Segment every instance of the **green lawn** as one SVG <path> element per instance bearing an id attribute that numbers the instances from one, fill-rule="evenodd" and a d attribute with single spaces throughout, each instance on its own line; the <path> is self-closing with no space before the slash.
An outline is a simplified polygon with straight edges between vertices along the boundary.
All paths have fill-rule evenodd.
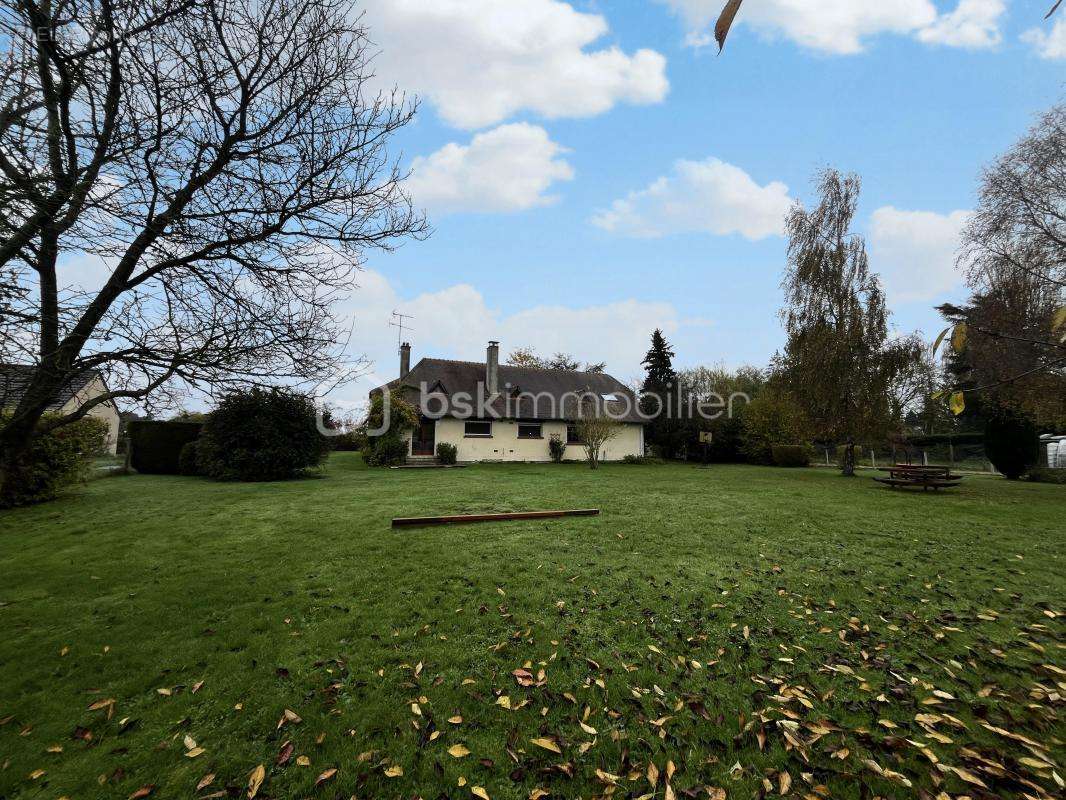
<path id="1" fill-rule="evenodd" d="M 0 515 L 0 798 L 125 798 L 148 785 L 159 798 L 247 796 L 250 773 L 265 766 L 259 798 L 471 798 L 474 787 L 493 799 L 553 796 L 754 798 L 760 792 L 816 797 L 1060 797 L 1056 774 L 1065 777 L 1066 487 L 969 477 L 961 489 L 936 495 L 898 493 L 826 470 L 791 471 L 735 466 L 604 467 L 511 465 L 444 471 L 372 471 L 346 453 L 333 458 L 323 478 L 263 485 L 215 484 L 190 478 L 104 478 L 55 503 Z M 393 532 L 389 518 L 433 513 L 591 506 L 603 508 L 601 517 Z"/>

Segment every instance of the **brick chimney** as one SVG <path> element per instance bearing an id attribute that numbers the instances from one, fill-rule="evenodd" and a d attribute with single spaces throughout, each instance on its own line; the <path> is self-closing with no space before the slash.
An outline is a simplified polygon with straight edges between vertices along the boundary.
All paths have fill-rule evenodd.
<path id="1" fill-rule="evenodd" d="M 399 377 L 401 380 L 405 378 L 410 371 L 411 349 L 410 343 L 404 342 L 400 348 L 400 372 Z"/>
<path id="2" fill-rule="evenodd" d="M 498 374 L 499 362 L 499 341 L 490 341 L 487 348 L 486 361 L 486 390 L 489 395 L 493 395 L 497 393 L 499 389 L 499 378 Z"/>

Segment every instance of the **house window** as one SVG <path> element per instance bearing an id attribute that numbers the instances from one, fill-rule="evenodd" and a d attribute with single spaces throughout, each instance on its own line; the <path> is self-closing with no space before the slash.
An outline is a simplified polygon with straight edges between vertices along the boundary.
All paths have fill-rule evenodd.
<path id="1" fill-rule="evenodd" d="M 519 423 L 518 428 L 518 439 L 539 439 L 543 438 L 542 433 L 542 424 L 523 423 Z"/>
<path id="2" fill-rule="evenodd" d="M 578 431 L 577 425 L 573 424 L 567 424 L 567 438 L 566 440 L 568 445 L 578 445 L 583 444 Z"/>
<path id="3" fill-rule="evenodd" d="M 489 421 L 467 421 L 465 424 L 464 436 L 469 437 L 491 437 L 492 433 L 492 423 Z"/>

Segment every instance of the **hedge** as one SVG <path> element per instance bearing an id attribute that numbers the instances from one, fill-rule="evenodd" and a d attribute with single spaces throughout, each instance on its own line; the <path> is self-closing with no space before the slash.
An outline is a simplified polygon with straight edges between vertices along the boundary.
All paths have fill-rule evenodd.
<path id="1" fill-rule="evenodd" d="M 97 418 L 87 417 L 76 422 L 34 436 L 27 451 L 13 468 L 13 474 L 0 497 L 0 508 L 28 505 L 54 499 L 61 489 L 85 478 L 93 457 L 103 450 L 107 437 L 108 429 L 105 422 Z M 42 421 L 47 422 L 51 417 L 46 416 Z M 0 424 L 5 419 L 0 413 Z"/>
<path id="2" fill-rule="evenodd" d="M 180 473 L 180 454 L 185 445 L 199 438 L 204 424 L 200 422 L 138 420 L 129 422 L 127 427 L 131 448 L 131 466 L 140 473 L 176 475 Z"/>
<path id="3" fill-rule="evenodd" d="M 804 445 L 773 445 L 771 449 L 774 464 L 781 467 L 809 467 L 811 458 L 810 455 L 810 449 Z"/>

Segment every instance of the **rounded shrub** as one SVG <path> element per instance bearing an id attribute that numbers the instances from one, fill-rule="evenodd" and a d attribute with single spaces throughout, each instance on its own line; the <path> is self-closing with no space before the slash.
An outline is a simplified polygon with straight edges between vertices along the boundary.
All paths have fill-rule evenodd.
<path id="1" fill-rule="evenodd" d="M 287 390 L 275 389 L 265 390 L 256 388 L 227 395 L 211 414 L 203 430 L 198 446 L 200 467 L 206 476 L 219 480 L 262 481 L 291 479 L 321 465 L 327 457 L 331 447 L 330 440 L 318 431 L 316 408 L 310 398 Z"/>
<path id="2" fill-rule="evenodd" d="M 807 467 L 810 465 L 811 457 L 809 448 L 804 445 L 784 445 L 776 444 L 771 447 L 773 463 L 777 466 L 794 468 L 801 467 Z"/>
<path id="3" fill-rule="evenodd" d="M 458 450 L 456 445 L 446 442 L 442 442 L 437 444 L 436 453 L 438 462 L 443 465 L 453 465 L 457 463 Z"/>
<path id="4" fill-rule="evenodd" d="M 198 439 L 185 444 L 180 451 L 179 460 L 179 474 L 186 476 L 198 476 L 203 474 L 200 466 L 199 457 L 199 444 Z"/>
<path id="5" fill-rule="evenodd" d="M 1024 418 L 1006 413 L 1001 413 L 988 419 L 986 423 L 985 436 L 986 455 L 997 471 L 1010 480 L 1018 480 L 1039 462 L 1040 450 L 1039 434 L 1033 423 Z"/>

